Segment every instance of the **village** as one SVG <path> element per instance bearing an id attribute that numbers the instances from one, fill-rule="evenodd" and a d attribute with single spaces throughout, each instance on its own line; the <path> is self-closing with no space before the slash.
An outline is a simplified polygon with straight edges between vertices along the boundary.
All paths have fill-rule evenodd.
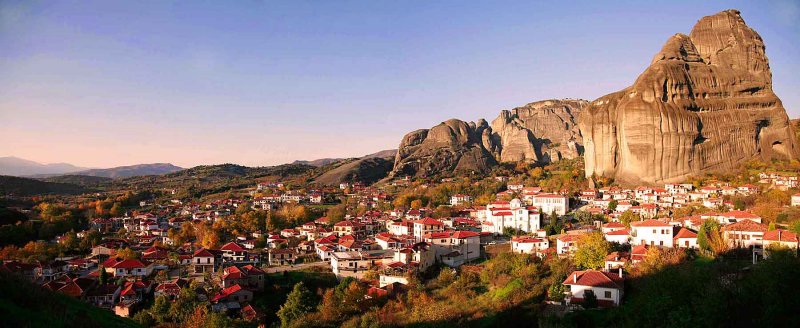
<path id="1" fill-rule="evenodd" d="M 209 302 L 213 311 L 252 322 L 262 322 L 264 314 L 250 303 L 269 283 L 269 275 L 301 270 L 329 271 L 339 280 L 352 278 L 368 286 L 366 297 L 390 297 L 404 291 L 411 277 L 422 277 L 433 268 L 457 269 L 482 262 L 502 251 L 541 258 L 571 258 L 587 235 L 601 236 L 611 247 L 601 265 L 571 272 L 563 282 L 563 295 L 548 297 L 568 309 L 590 302 L 601 307 L 619 306 L 623 302 L 627 272 L 635 268 L 654 249 L 699 249 L 698 233 L 713 225 L 727 248 L 750 251 L 753 264 L 768 256 L 774 247 L 798 251 L 798 235 L 786 227 L 765 224 L 759 216 L 729 200 L 733 196 L 754 196 L 768 189 L 788 190 L 797 187 L 797 178 L 761 173 L 758 184 L 733 185 L 717 181 L 698 186 L 688 183 L 668 184 L 658 187 L 604 187 L 571 193 L 564 190 L 548 192 L 539 187 L 509 182 L 487 205 L 474 205 L 474 195 L 449 194 L 450 216 L 433 218 L 434 210 L 426 207 L 380 209 L 379 203 L 391 200 L 394 196 L 377 187 L 344 183 L 336 188 L 322 188 L 299 192 L 287 190 L 281 182 L 257 182 L 244 197 L 220 199 L 204 203 L 172 199 L 160 202 L 144 200 L 121 216 L 91 220 L 87 229 L 76 234 L 79 239 L 98 232 L 101 236 L 88 253 L 80 256 L 60 256 L 49 262 L 4 261 L 0 269 L 17 274 L 50 290 L 76 298 L 124 317 L 132 317 L 156 298 L 177 299 L 185 289 L 193 289 L 200 300 Z M 359 215 L 349 212 L 336 221 L 326 215 L 293 227 L 270 231 L 258 229 L 224 236 L 211 242 L 181 238 L 181 229 L 235 220 L 244 211 L 268 212 L 298 204 L 324 204 L 338 197 L 368 209 Z M 674 214 L 687 207 L 706 209 L 697 214 L 680 216 Z M 800 206 L 800 193 L 791 197 L 791 206 Z M 409 184 L 407 177 L 392 182 L 393 186 Z M 66 236 L 58 236 L 52 243 L 63 243 Z M 508 181 L 500 176 L 495 181 Z"/>

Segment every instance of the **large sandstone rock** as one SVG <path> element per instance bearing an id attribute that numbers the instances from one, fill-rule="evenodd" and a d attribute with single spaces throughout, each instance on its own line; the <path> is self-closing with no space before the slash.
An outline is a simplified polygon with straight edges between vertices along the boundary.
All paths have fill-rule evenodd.
<path id="1" fill-rule="evenodd" d="M 398 175 L 426 176 L 444 173 L 485 173 L 497 164 L 492 150 L 496 148 L 491 139 L 491 130 L 486 121 L 481 120 L 477 124 L 472 122 L 468 123 L 460 120 L 451 119 L 428 130 L 417 130 L 406 135 L 401 143 L 396 156 L 393 174 Z"/>
<path id="2" fill-rule="evenodd" d="M 575 121 L 577 113 L 589 103 L 583 100 L 549 100 L 531 103 L 525 106 L 502 112 L 490 125 L 483 118 L 477 122 L 466 122 L 453 119 L 442 123 L 428 130 L 417 130 L 406 135 L 401 142 L 395 161 L 393 175 L 428 176 L 442 174 L 448 175 L 456 173 L 486 173 L 499 162 L 515 162 L 520 161 L 546 163 L 564 158 L 573 158 L 579 155 L 582 150 L 580 134 Z"/>
<path id="3" fill-rule="evenodd" d="M 749 159 L 797 158 L 798 150 L 786 112 L 780 100 L 772 90 L 771 75 L 763 41 L 759 35 L 745 24 L 738 11 L 730 10 L 700 19 L 689 35 L 677 34 L 670 38 L 648 67 L 630 87 L 595 100 L 580 115 L 580 129 L 584 140 L 586 175 L 613 177 L 619 182 L 640 183 L 659 183 L 680 181 L 689 176 L 704 172 L 730 169 Z"/>
<path id="4" fill-rule="evenodd" d="M 582 138 L 578 129 L 576 119 L 581 110 L 589 104 L 584 100 L 547 100 L 532 103 L 507 111 L 503 111 L 492 123 L 491 127 L 502 148 L 500 159 L 503 162 L 527 161 L 532 162 L 549 163 L 565 158 L 576 158 L 582 153 Z"/>

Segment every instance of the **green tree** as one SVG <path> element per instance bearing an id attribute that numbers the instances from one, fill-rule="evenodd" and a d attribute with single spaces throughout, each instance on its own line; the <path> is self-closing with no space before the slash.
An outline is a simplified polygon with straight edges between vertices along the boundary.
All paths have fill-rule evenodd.
<path id="1" fill-rule="evenodd" d="M 153 318 L 156 322 L 161 323 L 167 322 L 169 318 L 169 313 L 171 302 L 164 296 L 160 296 L 155 299 L 153 304 L 150 309 L 150 313 Z"/>
<path id="2" fill-rule="evenodd" d="M 603 267 L 605 263 L 605 258 L 611 249 L 611 244 L 606 240 L 601 232 L 597 231 L 586 234 L 579 239 L 578 243 L 578 247 L 575 253 L 574 258 L 575 265 L 584 269 L 595 269 Z"/>
<path id="3" fill-rule="evenodd" d="M 565 295 L 564 294 L 565 290 L 563 284 L 559 283 L 561 282 L 556 282 L 555 284 L 551 285 L 549 289 L 548 290 L 548 298 L 551 300 L 560 302 L 560 301 L 564 300 Z"/>
<path id="4" fill-rule="evenodd" d="M 99 284 L 101 285 L 105 285 L 107 282 L 108 284 L 109 275 L 108 273 L 103 266 L 100 266 L 99 271 L 100 269 L 99 280 Z"/>
<path id="5" fill-rule="evenodd" d="M 281 321 L 281 327 L 288 327 L 292 321 L 312 311 L 315 307 L 313 294 L 308 290 L 302 282 L 298 282 L 294 287 L 287 297 L 287 301 L 281 306 L 277 313 L 277 314 Z"/>
<path id="6" fill-rule="evenodd" d="M 615 211 L 618 205 L 618 201 L 616 200 L 611 200 L 608 205 L 608 209 L 613 212 L 614 211 Z"/>
<path id="7" fill-rule="evenodd" d="M 119 217 L 123 215 L 124 215 L 125 212 L 120 203 L 116 202 L 117 203 L 114 203 L 109 212 L 109 214 L 115 217 Z"/>
<path id="8" fill-rule="evenodd" d="M 699 229 L 697 237 L 698 246 L 702 249 L 708 251 L 712 251 L 712 240 L 713 236 L 717 235 L 720 229 L 720 225 L 718 221 L 710 219 L 703 222 Z"/>

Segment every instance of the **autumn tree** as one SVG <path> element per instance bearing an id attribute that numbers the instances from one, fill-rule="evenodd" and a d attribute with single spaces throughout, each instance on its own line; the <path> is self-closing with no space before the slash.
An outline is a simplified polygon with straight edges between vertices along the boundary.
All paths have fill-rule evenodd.
<path id="1" fill-rule="evenodd" d="M 621 214 L 619 219 L 621 223 L 625 225 L 629 230 L 631 226 L 630 223 L 633 222 L 639 221 L 641 220 L 641 216 L 639 214 L 635 213 L 630 210 L 627 210 Z"/>
<path id="2" fill-rule="evenodd" d="M 117 257 L 125 259 L 138 259 L 139 257 L 139 253 L 129 248 L 124 248 L 117 251 L 116 254 Z"/>
<path id="3" fill-rule="evenodd" d="M 574 261 L 576 266 L 585 269 L 594 269 L 603 267 L 605 263 L 605 258 L 611 249 L 611 244 L 606 240 L 601 232 L 598 231 L 585 234 L 578 240 L 578 247 L 574 255 Z"/>

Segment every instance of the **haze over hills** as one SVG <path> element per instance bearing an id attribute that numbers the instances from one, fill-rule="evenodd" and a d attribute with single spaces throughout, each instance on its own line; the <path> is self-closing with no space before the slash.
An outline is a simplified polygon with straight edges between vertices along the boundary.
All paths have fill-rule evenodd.
<path id="1" fill-rule="evenodd" d="M 0 157 L 0 175 L 19 176 L 29 176 L 43 174 L 63 174 L 76 172 L 89 169 L 81 167 L 66 163 L 60 163 L 44 164 L 16 157 L 10 156 L 8 157 Z"/>
<path id="2" fill-rule="evenodd" d="M 97 177 L 118 178 L 124 178 L 136 176 L 155 175 L 161 175 L 175 172 L 183 170 L 183 168 L 167 163 L 154 163 L 152 164 L 142 164 L 116 167 L 105 169 L 92 169 L 83 171 L 75 172 L 74 175 L 80 175 Z"/>
<path id="3" fill-rule="evenodd" d="M 184 169 L 183 168 L 167 163 L 140 164 L 127 166 L 122 166 L 110 168 L 85 168 L 66 163 L 43 164 L 37 162 L 16 157 L 2 157 L 0 160 L 0 175 L 23 177 L 45 178 L 63 175 L 73 175 L 112 178 L 122 178 L 145 175 L 158 175 L 176 172 Z"/>

